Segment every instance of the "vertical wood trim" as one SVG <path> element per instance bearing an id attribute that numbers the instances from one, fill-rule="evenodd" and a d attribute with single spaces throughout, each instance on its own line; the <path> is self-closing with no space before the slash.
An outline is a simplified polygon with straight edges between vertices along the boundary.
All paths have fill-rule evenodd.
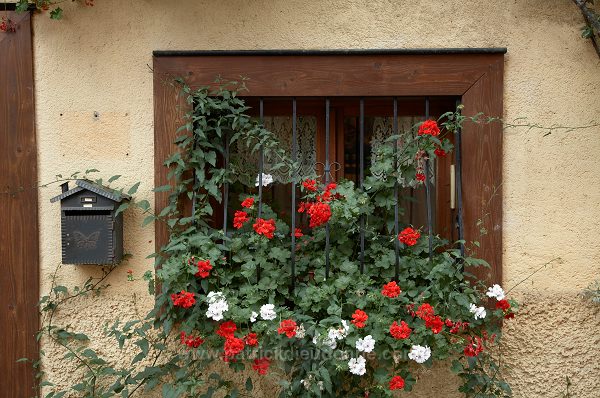
<path id="1" fill-rule="evenodd" d="M 34 372 L 29 362 L 15 362 L 20 358 L 38 359 L 38 346 L 35 335 L 39 328 L 39 317 L 37 305 L 39 297 L 39 257 L 37 163 L 37 154 L 34 111 L 33 61 L 30 13 L 7 12 L 6 16 L 16 23 L 16 32 L 0 32 L 0 168 L 0 222 L 0 319 L 2 344 L 0 350 L 0 390 L 5 397 L 30 397 L 38 394 Z"/>
<path id="2" fill-rule="evenodd" d="M 177 135 L 177 129 L 186 123 L 184 118 L 191 105 L 186 103 L 186 98 L 180 94 L 180 87 L 174 85 L 173 79 L 177 77 L 164 72 L 163 60 L 159 58 L 154 58 L 154 77 L 153 81 L 154 95 L 154 173 L 155 177 L 154 182 L 156 187 L 170 184 L 167 177 L 168 171 L 163 162 L 178 149 L 173 143 Z M 158 253 L 162 246 L 168 242 L 169 234 L 167 226 L 159 221 L 155 226 L 155 249 Z M 169 204 L 169 192 L 155 192 L 155 207 L 157 214 Z"/>
<path id="3" fill-rule="evenodd" d="M 489 124 L 465 123 L 462 134 L 462 191 L 464 215 L 463 216 L 467 248 L 474 248 L 473 255 L 489 262 L 492 269 L 481 268 L 469 270 L 480 278 L 491 283 L 502 283 L 502 161 L 503 131 L 501 123 L 496 122 Z M 461 99 L 465 107 L 463 112 L 467 116 L 472 116 L 478 112 L 483 112 L 486 116 L 503 117 L 503 58 L 489 65 L 488 71 L 467 90 Z M 480 249 L 473 245 L 470 241 L 479 241 Z M 480 230 L 483 226 L 487 232 L 482 235 Z M 483 225 L 477 225 L 478 220 L 482 221 Z"/>

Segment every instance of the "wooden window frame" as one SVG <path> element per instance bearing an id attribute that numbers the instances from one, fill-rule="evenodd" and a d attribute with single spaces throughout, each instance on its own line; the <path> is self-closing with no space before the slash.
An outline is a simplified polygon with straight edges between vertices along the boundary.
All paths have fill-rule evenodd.
<path id="1" fill-rule="evenodd" d="M 164 160 L 177 149 L 173 144 L 177 129 L 184 124 L 183 118 L 189 106 L 178 92 L 178 87 L 168 83 L 175 77 L 183 77 L 192 88 L 211 84 L 217 76 L 238 81 L 242 75 L 247 78 L 246 84 L 252 96 L 273 97 L 329 97 L 454 96 L 460 97 L 464 106 L 463 114 L 470 116 L 482 111 L 486 116 L 503 117 L 503 73 L 505 48 L 488 49 L 324 51 L 155 51 L 153 59 L 154 89 L 154 136 L 155 186 L 168 185 L 167 170 L 163 165 Z M 490 283 L 502 283 L 502 127 L 500 123 L 480 124 L 467 123 L 462 132 L 462 187 L 464 234 L 466 241 L 478 241 L 480 245 L 473 254 L 489 262 L 492 268 L 471 271 Z M 157 250 L 168 241 L 167 228 L 156 223 L 155 244 Z M 158 212 L 168 204 L 168 193 L 156 192 L 155 206 Z M 480 234 L 482 226 L 488 233 Z M 484 225 L 478 225 L 480 219 Z"/>

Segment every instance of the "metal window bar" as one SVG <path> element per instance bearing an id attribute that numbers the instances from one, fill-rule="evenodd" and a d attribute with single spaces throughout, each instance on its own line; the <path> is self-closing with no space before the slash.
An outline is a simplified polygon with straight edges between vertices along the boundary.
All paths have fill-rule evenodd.
<path id="1" fill-rule="evenodd" d="M 430 187 L 430 161 L 427 155 L 425 162 L 425 178 L 426 198 L 427 214 L 428 236 L 428 242 L 429 260 L 433 259 L 432 258 L 433 243 L 433 239 L 432 222 L 433 224 L 432 215 L 431 190 Z M 429 97 L 425 97 L 425 115 L 426 121 L 429 117 L 429 110 L 430 105 L 429 101 Z"/>
<path id="2" fill-rule="evenodd" d="M 456 129 L 454 133 L 455 167 L 456 172 L 455 181 L 455 186 L 457 198 L 457 219 L 458 239 L 462 241 L 464 238 L 463 215 L 462 188 L 462 170 L 461 165 L 462 161 L 461 152 L 461 133 L 460 129 Z M 465 253 L 465 245 L 461 241 L 460 248 L 460 253 L 463 257 Z M 460 104 L 460 100 L 457 98 L 456 105 L 457 109 Z"/>
<path id="3" fill-rule="evenodd" d="M 325 184 L 329 184 L 330 162 L 329 154 L 330 144 L 330 100 L 327 96 L 325 99 L 325 155 L 324 174 Z M 327 222 L 325 232 L 325 265 L 326 267 L 325 276 L 326 280 L 329 276 L 330 268 L 330 252 L 330 229 L 329 224 Z"/>
<path id="4" fill-rule="evenodd" d="M 258 192 L 259 196 L 258 205 L 258 213 L 257 218 L 261 218 L 262 214 L 262 203 L 263 183 L 264 161 L 264 154 L 263 149 L 261 144 L 259 155 L 259 162 L 258 185 Z M 259 121 L 262 127 L 264 123 L 264 101 L 261 96 L 259 103 Z M 257 270 L 256 268 L 257 278 L 257 282 L 259 282 L 261 277 L 261 267 L 257 263 Z"/>
<path id="5" fill-rule="evenodd" d="M 394 197 L 395 201 L 394 210 L 394 229 L 395 235 L 394 239 L 395 259 L 395 280 L 399 280 L 400 259 L 399 222 L 399 189 L 398 176 L 394 174 Z M 398 136 L 398 106 L 397 97 L 393 97 L 393 135 Z M 397 174 L 398 166 L 398 141 L 397 137 L 394 141 L 394 169 Z"/>
<path id="6" fill-rule="evenodd" d="M 364 107 L 365 103 L 364 98 L 360 97 L 360 102 L 359 129 L 359 186 L 362 192 L 364 189 L 364 126 L 365 122 Z M 365 240 L 365 217 L 362 213 L 360 220 L 360 270 L 361 274 L 364 273 L 364 262 Z"/>
<path id="7" fill-rule="evenodd" d="M 292 162 L 294 166 L 292 170 L 291 183 L 291 239 L 291 273 L 290 294 L 293 294 L 295 289 L 295 273 L 296 275 L 295 262 L 296 240 L 295 238 L 296 220 L 296 193 L 297 171 L 295 165 L 297 161 L 297 102 L 295 96 L 292 100 Z"/>
<path id="8" fill-rule="evenodd" d="M 223 133 L 223 138 L 224 146 L 223 150 L 224 154 L 224 162 L 225 180 L 223 188 L 223 226 L 224 238 L 228 237 L 227 236 L 228 209 L 229 189 L 229 185 L 227 181 L 228 176 L 227 173 L 229 165 L 229 140 L 226 129 Z"/>

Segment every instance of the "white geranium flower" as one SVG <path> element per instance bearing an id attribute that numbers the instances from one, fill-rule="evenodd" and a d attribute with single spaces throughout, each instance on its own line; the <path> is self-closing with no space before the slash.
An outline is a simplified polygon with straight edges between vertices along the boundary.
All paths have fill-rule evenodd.
<path id="1" fill-rule="evenodd" d="M 327 346 L 331 348 L 332 350 L 336 348 L 337 346 L 337 342 L 335 337 L 333 337 L 333 338 L 328 335 L 327 337 L 323 339 L 322 343 Z"/>
<path id="2" fill-rule="evenodd" d="M 272 320 L 276 318 L 277 317 L 276 313 L 274 309 L 274 305 L 272 304 L 266 304 L 260 307 L 260 315 L 263 320 Z"/>
<path id="3" fill-rule="evenodd" d="M 263 173 L 262 176 L 262 184 L 263 186 L 267 186 L 273 183 L 273 176 L 270 174 Z M 255 186 L 259 187 L 257 186 L 259 186 L 260 173 L 258 176 L 257 174 Z"/>
<path id="4" fill-rule="evenodd" d="M 300 339 L 305 337 L 306 333 L 305 329 L 302 323 L 301 325 L 297 327 L 296 332 L 296 338 L 300 338 Z"/>
<path id="5" fill-rule="evenodd" d="M 484 307 L 482 305 L 481 307 L 477 307 L 475 304 L 471 303 L 469 308 L 471 313 L 475 315 L 474 316 L 475 320 L 480 319 L 484 319 L 486 316 L 486 311 Z"/>
<path id="6" fill-rule="evenodd" d="M 351 358 L 348 363 L 350 373 L 361 376 L 365 374 L 366 372 L 366 361 L 364 357 L 363 356 L 359 356 L 356 358 Z"/>
<path id="7" fill-rule="evenodd" d="M 421 364 L 425 362 L 430 358 L 431 354 L 431 350 L 429 346 L 427 346 L 413 345 L 408 355 L 409 359 L 413 360 L 416 362 Z"/>
<path id="8" fill-rule="evenodd" d="M 471 303 L 470 306 L 470 312 L 475 315 L 474 316 L 475 320 L 480 319 L 484 319 L 486 316 L 486 311 L 484 307 L 477 307 L 475 304 Z"/>
<path id="9" fill-rule="evenodd" d="M 376 341 L 373 339 L 371 335 L 368 335 L 363 338 L 356 341 L 356 349 L 362 352 L 364 352 L 369 353 L 373 351 L 374 347 Z"/>
<path id="10" fill-rule="evenodd" d="M 207 301 L 209 305 L 206 316 L 216 321 L 219 321 L 223 319 L 223 313 L 229 310 L 228 304 L 224 295 L 222 292 L 209 292 L 207 296 Z"/>
<path id="11" fill-rule="evenodd" d="M 257 312 L 253 311 L 252 312 L 250 317 L 250 321 L 253 323 L 256 322 L 258 314 Z"/>
<path id="12" fill-rule="evenodd" d="M 488 293 L 487 291 L 486 295 L 491 298 L 494 298 L 499 301 L 505 299 L 505 293 L 501 286 L 497 284 L 492 285 L 494 286 L 488 288 Z"/>

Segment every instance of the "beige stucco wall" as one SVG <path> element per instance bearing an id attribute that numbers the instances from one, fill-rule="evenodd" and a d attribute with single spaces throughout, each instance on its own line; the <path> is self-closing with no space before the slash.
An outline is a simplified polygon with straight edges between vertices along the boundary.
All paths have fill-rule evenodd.
<path id="1" fill-rule="evenodd" d="M 152 201 L 153 157 L 152 52 L 158 49 L 272 49 L 468 47 L 507 47 L 505 81 L 505 114 L 508 119 L 523 116 L 541 124 L 581 125 L 600 118 L 600 63 L 590 44 L 579 38 L 580 14 L 570 0 L 419 1 L 395 0 L 352 0 L 174 1 L 158 0 L 124 1 L 98 0 L 92 9 L 65 2 L 65 20 L 56 23 L 43 15 L 34 16 L 35 89 L 40 181 L 47 182 L 58 173 L 66 174 L 92 167 L 100 169 L 104 177 L 122 173 L 122 182 L 142 181 L 139 197 Z M 524 305 L 518 320 L 506 326 L 505 360 L 511 367 L 508 373 L 517 397 L 558 397 L 564 389 L 566 375 L 573 381 L 573 397 L 599 397 L 600 391 L 600 313 L 578 298 L 577 294 L 594 279 L 600 278 L 600 161 L 600 128 L 543 136 L 539 130 L 507 130 L 504 142 L 504 284 L 508 289 L 548 260 L 562 258 L 513 291 Z M 61 321 L 72 317 L 72 324 L 100 337 L 103 321 L 132 313 L 134 300 L 141 312 L 152 305 L 143 282 L 126 283 L 126 269 L 132 269 L 137 276 L 153 266 L 144 256 L 153 251 L 153 229 L 139 227 L 141 215 L 127 213 L 125 247 L 135 257 L 108 281 L 112 285 L 103 298 L 76 301 L 62 314 Z M 60 261 L 58 207 L 47 202 L 58 191 L 58 187 L 40 190 L 40 209 L 42 292 L 47 290 L 51 273 Z M 445 373 L 437 373 L 438 377 L 422 376 L 414 397 L 451 397 L 456 383 Z M 82 282 L 95 267 L 65 266 L 58 276 L 66 286 Z M 73 377 L 69 368 L 50 356 L 43 365 L 53 379 L 64 382 Z M 113 344 L 99 344 L 103 353 L 116 358 L 122 356 Z M 255 390 L 269 396 L 269 383 L 265 382 Z"/>

